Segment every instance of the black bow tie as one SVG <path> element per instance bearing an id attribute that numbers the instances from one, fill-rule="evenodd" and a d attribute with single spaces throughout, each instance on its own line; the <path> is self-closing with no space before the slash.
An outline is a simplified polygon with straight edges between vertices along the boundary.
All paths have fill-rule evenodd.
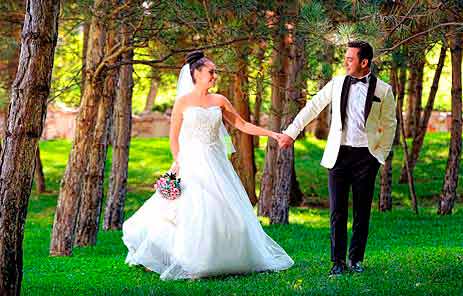
<path id="1" fill-rule="evenodd" d="M 366 84 L 367 82 L 367 77 L 365 77 L 367 76 L 363 77 L 359 79 L 360 78 L 351 77 L 351 81 L 352 81 L 351 83 L 352 85 L 358 83 L 356 82 L 361 82 Z"/>

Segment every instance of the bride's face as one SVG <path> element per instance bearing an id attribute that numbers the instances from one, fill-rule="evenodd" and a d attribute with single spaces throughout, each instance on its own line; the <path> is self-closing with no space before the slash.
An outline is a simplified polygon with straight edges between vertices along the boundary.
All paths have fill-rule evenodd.
<path id="1" fill-rule="evenodd" d="M 195 75 L 196 85 L 204 87 L 209 89 L 209 88 L 213 87 L 217 79 L 216 67 L 214 63 L 208 60 L 200 70 L 195 70 Z"/>

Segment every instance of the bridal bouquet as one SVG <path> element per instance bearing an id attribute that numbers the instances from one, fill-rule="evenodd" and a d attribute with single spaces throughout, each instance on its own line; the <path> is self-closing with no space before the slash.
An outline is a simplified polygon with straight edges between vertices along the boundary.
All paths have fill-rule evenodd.
<path id="1" fill-rule="evenodd" d="M 156 189 L 164 199 L 174 200 L 180 197 L 181 192 L 180 183 L 180 178 L 177 179 L 175 173 L 167 172 L 167 173 L 163 175 L 156 181 L 155 186 Z"/>

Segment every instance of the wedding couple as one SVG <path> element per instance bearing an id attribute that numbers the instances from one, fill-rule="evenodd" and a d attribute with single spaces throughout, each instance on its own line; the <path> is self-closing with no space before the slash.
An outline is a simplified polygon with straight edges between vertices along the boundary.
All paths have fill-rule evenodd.
<path id="1" fill-rule="evenodd" d="M 245 190 L 227 157 L 226 131 L 223 125 L 224 120 L 244 133 L 275 138 L 282 148 L 289 147 L 308 123 L 312 120 L 331 102 L 332 118 L 326 149 L 321 164 L 329 169 L 330 220 L 331 224 L 331 257 L 333 264 L 330 275 L 340 275 L 349 269 L 346 263 L 348 194 L 351 186 L 353 195 L 353 234 L 348 255 L 350 271 L 363 272 L 362 262 L 367 241 L 370 212 L 376 173 L 390 151 L 396 125 L 395 104 L 391 87 L 370 73 L 370 66 L 374 51 L 367 42 L 349 42 L 345 58 L 346 76 L 335 77 L 307 103 L 287 129 L 281 134 L 254 125 L 242 119 L 229 101 L 222 95 L 209 93 L 217 78 L 215 64 L 201 52 L 194 52 L 188 55 L 179 77 L 177 96 L 172 113 L 170 135 L 170 145 L 174 160 L 172 168 L 181 177 L 182 193 L 178 199 L 172 200 L 164 199 L 157 192 L 131 217 L 123 225 L 123 240 L 129 251 L 125 262 L 133 265 L 141 265 L 160 274 L 161 279 L 199 278 L 224 274 L 237 274 L 270 270 L 277 271 L 289 268 L 295 263 L 282 248 L 264 232 L 253 210 Z"/>

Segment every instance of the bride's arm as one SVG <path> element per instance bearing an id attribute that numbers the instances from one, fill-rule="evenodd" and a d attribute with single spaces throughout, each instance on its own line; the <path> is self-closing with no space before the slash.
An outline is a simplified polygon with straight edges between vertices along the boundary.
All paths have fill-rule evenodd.
<path id="1" fill-rule="evenodd" d="M 178 166 L 177 157 L 178 157 L 179 149 L 179 134 L 182 122 L 183 121 L 182 110 L 181 102 L 178 99 L 174 104 L 174 105 L 171 116 L 170 123 L 169 139 L 170 143 L 170 147 L 174 162 L 173 167 Z"/>
<path id="2" fill-rule="evenodd" d="M 258 126 L 246 121 L 241 117 L 233 106 L 228 99 L 223 96 L 219 96 L 221 97 L 221 106 L 223 111 L 224 119 L 230 124 L 241 131 L 247 134 L 258 136 L 267 136 L 273 138 L 277 141 L 280 137 L 280 134 Z"/>

